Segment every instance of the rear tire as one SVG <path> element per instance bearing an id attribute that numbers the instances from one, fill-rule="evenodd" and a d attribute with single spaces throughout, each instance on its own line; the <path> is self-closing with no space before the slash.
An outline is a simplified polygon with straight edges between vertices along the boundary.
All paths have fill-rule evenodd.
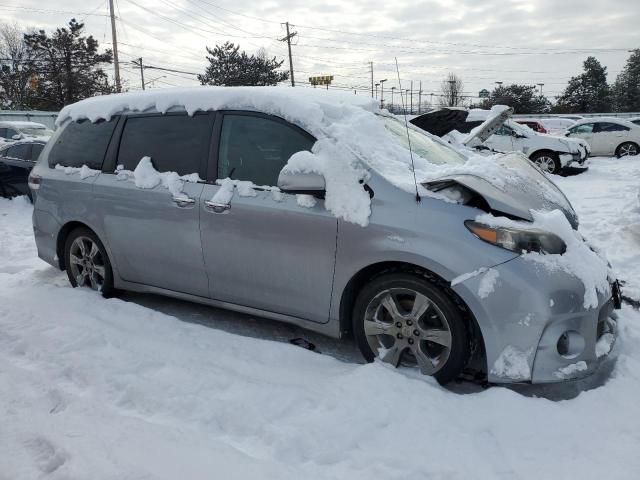
<path id="1" fill-rule="evenodd" d="M 632 142 L 625 142 L 618 146 L 615 153 L 617 158 L 620 158 L 624 156 L 634 156 L 639 154 L 640 148 L 636 143 Z"/>
<path id="2" fill-rule="evenodd" d="M 387 273 L 374 278 L 361 290 L 356 299 L 352 316 L 354 337 L 364 357 L 369 363 L 377 358 L 396 367 L 402 365 L 416 368 L 424 374 L 434 377 L 443 385 L 458 377 L 466 366 L 470 353 L 469 335 L 462 314 L 443 289 L 425 277 L 407 273 Z"/>
<path id="3" fill-rule="evenodd" d="M 64 262 L 69 281 L 73 287 L 87 287 L 102 293 L 103 297 L 108 298 L 114 295 L 113 273 L 106 249 L 96 234 L 86 227 L 79 227 L 70 232 L 66 239 L 64 249 Z"/>
<path id="4" fill-rule="evenodd" d="M 561 163 L 558 154 L 554 152 L 543 152 L 545 151 L 536 153 L 530 158 L 532 162 L 536 164 L 540 169 L 547 173 L 556 174 L 560 172 L 561 168 Z"/>

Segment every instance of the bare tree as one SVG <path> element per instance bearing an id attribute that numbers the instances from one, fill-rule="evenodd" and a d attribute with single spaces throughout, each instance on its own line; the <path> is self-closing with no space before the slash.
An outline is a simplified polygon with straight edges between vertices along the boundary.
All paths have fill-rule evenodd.
<path id="1" fill-rule="evenodd" d="M 28 49 L 24 39 L 24 31 L 16 24 L 0 24 L 0 105 L 4 108 L 17 109 L 24 108 L 28 102 L 28 98 L 32 93 L 33 70 L 32 65 L 32 52 Z"/>
<path id="2" fill-rule="evenodd" d="M 448 73 L 447 77 L 441 82 L 441 89 L 442 95 L 440 99 L 440 105 L 452 107 L 464 105 L 464 98 L 463 93 L 464 85 L 460 77 L 453 73 Z"/>

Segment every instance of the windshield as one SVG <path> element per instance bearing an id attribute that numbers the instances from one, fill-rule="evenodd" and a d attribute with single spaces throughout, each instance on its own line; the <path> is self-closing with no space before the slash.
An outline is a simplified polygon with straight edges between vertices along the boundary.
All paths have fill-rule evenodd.
<path id="1" fill-rule="evenodd" d="M 461 154 L 455 151 L 454 149 L 438 143 L 425 134 L 419 132 L 409 127 L 409 136 L 411 145 L 411 149 L 414 154 L 435 165 L 461 165 L 465 163 L 467 159 Z M 401 143 L 403 147 L 409 149 L 409 141 L 407 135 L 407 129 L 404 123 L 392 117 L 385 117 L 384 119 L 386 128 L 393 136 L 397 140 Z"/>
<path id="2" fill-rule="evenodd" d="M 19 130 L 25 135 L 36 136 L 49 136 L 53 134 L 53 131 L 49 129 L 43 128 L 24 128 Z"/>

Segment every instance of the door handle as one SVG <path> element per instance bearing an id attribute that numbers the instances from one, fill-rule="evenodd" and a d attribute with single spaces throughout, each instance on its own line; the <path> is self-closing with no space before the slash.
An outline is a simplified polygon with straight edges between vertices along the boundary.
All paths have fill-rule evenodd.
<path id="1" fill-rule="evenodd" d="M 180 207 L 186 207 L 195 204 L 195 199 L 189 197 L 183 196 L 185 197 L 179 196 L 174 196 L 172 199 L 174 203 L 175 203 Z"/>
<path id="2" fill-rule="evenodd" d="M 231 206 L 230 204 L 217 202 L 209 201 L 205 201 L 205 206 L 213 210 L 214 213 L 223 213 L 229 210 L 230 210 Z"/>

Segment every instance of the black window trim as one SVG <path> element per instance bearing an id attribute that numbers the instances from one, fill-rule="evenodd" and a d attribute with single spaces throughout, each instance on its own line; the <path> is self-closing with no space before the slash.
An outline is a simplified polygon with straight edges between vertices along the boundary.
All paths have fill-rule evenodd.
<path id="1" fill-rule="evenodd" d="M 209 160 L 205 178 L 207 184 L 215 184 L 217 180 L 219 148 L 223 122 L 225 115 L 242 116 L 247 116 L 268 119 L 287 126 L 296 130 L 311 141 L 313 143 L 317 142 L 317 138 L 299 126 L 292 123 L 278 116 L 261 112 L 245 110 L 226 110 L 218 110 L 213 130 L 214 134 L 212 137 Z M 264 190 L 260 187 L 257 187 L 256 190 Z"/>
<path id="2" fill-rule="evenodd" d="M 118 115 L 118 122 L 114 130 L 114 133 L 108 146 L 103 164 L 102 173 L 109 174 L 115 174 L 117 160 L 124 129 L 128 118 L 160 117 L 167 116 L 187 116 L 187 111 L 173 111 L 164 113 L 158 112 L 125 112 Z M 214 122 L 216 115 L 216 111 L 197 111 L 193 115 L 207 115 L 209 118 L 209 131 L 212 138 L 215 129 Z M 209 156 L 210 156 L 210 150 L 201 156 L 198 174 L 201 178 L 205 178 Z"/>

